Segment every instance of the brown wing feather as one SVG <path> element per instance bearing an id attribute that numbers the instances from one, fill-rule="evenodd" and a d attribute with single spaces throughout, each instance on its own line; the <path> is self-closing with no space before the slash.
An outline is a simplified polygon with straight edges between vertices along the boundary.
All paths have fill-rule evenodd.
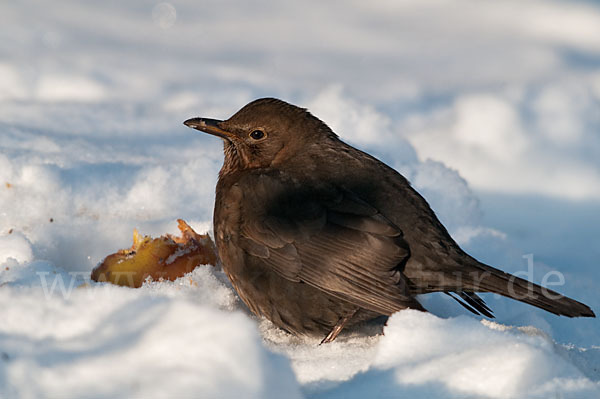
<path id="1" fill-rule="evenodd" d="M 298 282 L 302 281 L 335 296 L 367 309 L 387 315 L 406 307 L 421 308 L 409 291 L 402 269 L 410 254 L 407 243 L 402 237 L 402 231 L 370 206 L 359 199 L 354 194 L 333 186 L 312 188 L 305 182 L 301 187 L 277 177 L 262 174 L 240 182 L 242 190 L 245 185 L 269 194 L 269 200 L 259 208 L 249 201 L 249 209 L 242 211 L 242 246 L 249 256 L 260 258 L 261 262 L 286 279 Z M 255 208 L 265 210 L 261 213 L 254 212 Z"/>

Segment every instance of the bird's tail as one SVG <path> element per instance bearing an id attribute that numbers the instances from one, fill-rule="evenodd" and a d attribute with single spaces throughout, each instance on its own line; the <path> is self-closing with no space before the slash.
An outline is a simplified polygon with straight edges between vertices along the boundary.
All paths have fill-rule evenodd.
<path id="1" fill-rule="evenodd" d="M 453 292 L 468 294 L 475 292 L 487 292 L 494 293 L 514 299 L 548 311 L 555 314 L 570 317 L 596 317 L 591 308 L 584 304 L 554 291 L 518 277 L 504 272 L 487 265 L 477 262 L 476 268 L 471 269 L 470 278 L 465 278 L 462 283 L 462 290 Z"/>

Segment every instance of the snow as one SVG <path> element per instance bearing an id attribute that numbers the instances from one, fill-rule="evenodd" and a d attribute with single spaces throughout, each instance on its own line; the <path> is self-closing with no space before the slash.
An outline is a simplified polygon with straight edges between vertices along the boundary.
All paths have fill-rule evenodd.
<path id="1" fill-rule="evenodd" d="M 594 384 L 586 378 L 579 370 L 556 353 L 553 342 L 535 329 L 519 331 L 489 322 L 479 322 L 463 316 L 448 320 L 411 310 L 394 315 L 389 321 L 385 336 L 381 340 L 372 368 L 363 375 L 359 384 L 353 381 L 345 383 L 345 391 L 350 393 L 347 397 L 364 397 L 370 392 L 376 392 L 383 397 L 390 397 L 400 390 L 418 398 L 447 397 L 449 392 L 467 397 L 550 397 L 556 395 L 592 395 L 597 392 Z"/>
<path id="2" fill-rule="evenodd" d="M 592 2 L 542 1 L 517 2 L 417 1 L 254 3 L 193 2 L 108 1 L 100 3 L 23 1 L 2 3 L 3 26 L 0 37 L 0 398 L 77 397 L 383 397 L 594 398 L 600 396 L 600 321 L 562 318 L 494 295 L 483 295 L 497 317 L 493 322 L 475 318 L 443 294 L 419 298 L 431 314 L 408 311 L 396 313 L 384 328 L 369 324 L 343 333 L 334 343 L 318 346 L 319 339 L 296 338 L 247 313 L 221 270 L 206 265 L 175 282 L 149 282 L 137 290 L 89 282 L 91 269 L 108 254 L 130 246 L 133 228 L 146 235 L 178 234 L 176 218 L 185 219 L 199 234 L 211 230 L 215 180 L 222 160 L 221 143 L 181 125 L 190 116 L 226 118 L 253 98 L 275 96 L 309 108 L 344 139 L 388 162 L 412 181 L 464 249 L 482 261 L 539 282 L 562 283 L 554 288 L 599 310 L 600 162 L 600 7 Z"/>
<path id="3" fill-rule="evenodd" d="M 206 268 L 190 276 L 188 281 L 179 281 L 160 290 L 150 289 L 139 291 L 108 285 L 83 285 L 70 291 L 68 295 L 49 294 L 36 287 L 9 284 L 0 291 L 2 303 L 11 303 L 2 309 L 2 324 L 0 338 L 3 360 L 0 382 L 2 396 L 27 398 L 48 397 L 176 397 L 193 394 L 202 397 L 276 397 L 284 391 L 288 397 L 300 397 L 299 387 L 287 360 L 266 350 L 251 320 L 240 312 L 223 311 L 234 299 L 229 290 L 224 291 Z M 188 289 L 192 283 L 195 292 L 204 290 L 217 295 L 202 300 L 180 293 L 170 296 L 171 291 Z M 70 276 L 58 270 L 49 270 L 49 274 L 71 280 Z M 30 267 L 38 275 L 43 267 Z"/>

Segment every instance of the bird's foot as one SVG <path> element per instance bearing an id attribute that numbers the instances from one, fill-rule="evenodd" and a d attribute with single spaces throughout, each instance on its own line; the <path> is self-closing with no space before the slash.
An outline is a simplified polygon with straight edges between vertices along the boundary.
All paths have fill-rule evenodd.
<path id="1" fill-rule="evenodd" d="M 341 332 L 347 322 L 355 315 L 358 309 L 348 315 L 340 318 L 336 324 L 323 340 L 318 344 L 321 345 L 325 343 L 329 343 L 334 341 Z"/>

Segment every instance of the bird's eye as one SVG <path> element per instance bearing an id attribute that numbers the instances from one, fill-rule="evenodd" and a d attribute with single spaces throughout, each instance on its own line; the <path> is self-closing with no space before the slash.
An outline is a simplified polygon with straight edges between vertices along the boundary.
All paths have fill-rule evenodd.
<path id="1" fill-rule="evenodd" d="M 250 133 L 250 137 L 255 140 L 259 140 L 265 137 L 265 133 L 261 130 L 255 130 Z"/>

